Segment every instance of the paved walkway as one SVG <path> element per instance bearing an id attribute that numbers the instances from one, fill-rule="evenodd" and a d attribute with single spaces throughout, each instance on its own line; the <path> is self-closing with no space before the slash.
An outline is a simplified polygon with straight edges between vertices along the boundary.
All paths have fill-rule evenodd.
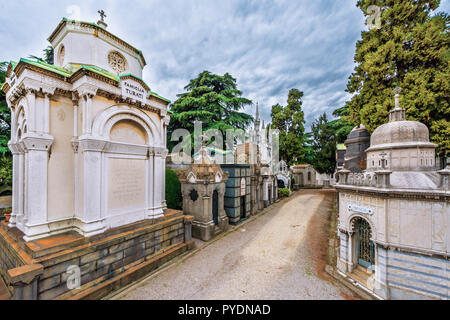
<path id="1" fill-rule="evenodd" d="M 296 193 L 289 198 L 273 205 L 254 220 L 247 223 L 214 242 L 206 246 L 190 257 L 132 286 L 114 297 L 114 299 L 280 299 L 339 299 L 352 298 L 352 294 L 347 290 L 329 281 L 323 271 L 326 258 L 328 211 L 335 195 L 333 191 L 317 190 L 303 190 Z"/>

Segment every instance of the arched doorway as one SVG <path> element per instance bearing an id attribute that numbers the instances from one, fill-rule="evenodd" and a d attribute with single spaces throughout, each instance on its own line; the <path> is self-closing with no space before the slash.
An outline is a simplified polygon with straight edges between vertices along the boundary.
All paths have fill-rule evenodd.
<path id="1" fill-rule="evenodd" d="M 212 212 L 214 224 L 217 225 L 219 224 L 218 207 L 218 200 L 219 202 L 218 191 L 216 190 L 214 190 L 213 195 L 213 199 Z"/>
<path id="2" fill-rule="evenodd" d="M 366 220 L 361 218 L 357 218 L 355 222 L 356 240 L 356 245 L 357 263 L 362 266 L 366 268 L 370 268 L 371 266 L 375 264 L 375 258 L 374 245 L 371 239 L 372 235 L 372 231 L 370 225 Z"/>

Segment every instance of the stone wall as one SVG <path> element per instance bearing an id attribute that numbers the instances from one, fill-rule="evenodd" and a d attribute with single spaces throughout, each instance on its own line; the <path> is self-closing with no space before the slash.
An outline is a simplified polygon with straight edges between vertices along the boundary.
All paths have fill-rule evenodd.
<path id="1" fill-rule="evenodd" d="M 448 275 L 450 272 L 450 261 L 446 260 L 442 257 L 435 257 L 412 253 L 393 250 L 386 250 L 382 248 L 378 248 L 378 267 L 380 274 L 380 281 L 383 287 L 387 282 L 389 286 L 389 295 L 391 299 L 416 299 L 424 297 L 438 299 L 448 299 L 450 296 L 450 289 L 448 283 Z"/>
<path id="2" fill-rule="evenodd" d="M 179 212 L 155 224 L 136 223 L 113 233 L 107 233 L 87 239 L 73 247 L 60 247 L 58 252 L 49 251 L 43 254 L 35 252 L 30 254 L 35 259 L 30 259 L 25 266 L 30 268 L 16 267 L 20 264 L 15 262 L 14 258 L 19 250 L 23 255 L 23 249 L 5 251 L 13 243 L 12 239 L 5 240 L 0 236 L 1 267 L 3 271 L 7 270 L 5 280 L 11 286 L 20 286 L 13 290 L 13 299 L 34 299 L 47 300 L 70 294 L 67 282 L 70 276 L 69 268 L 79 267 L 80 272 L 81 288 L 90 288 L 118 276 L 130 268 L 160 256 L 164 256 L 164 253 L 173 249 L 183 252 L 187 250 L 191 241 L 191 227 L 192 217 L 183 215 Z M 35 275 L 33 280 L 25 283 L 26 290 L 30 292 L 30 283 L 35 287 L 34 292 L 24 296 L 23 282 L 21 278 L 31 270 L 36 273 L 38 268 L 33 266 L 40 266 L 39 274 Z"/>

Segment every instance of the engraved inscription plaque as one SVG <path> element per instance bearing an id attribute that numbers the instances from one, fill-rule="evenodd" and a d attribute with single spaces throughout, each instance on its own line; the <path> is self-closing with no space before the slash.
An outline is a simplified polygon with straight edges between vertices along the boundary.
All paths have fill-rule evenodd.
<path id="1" fill-rule="evenodd" d="M 109 210 L 125 209 L 130 208 L 145 208 L 145 160 L 135 159 L 121 159 L 111 158 L 109 161 L 109 179 L 108 202 L 108 206 Z"/>

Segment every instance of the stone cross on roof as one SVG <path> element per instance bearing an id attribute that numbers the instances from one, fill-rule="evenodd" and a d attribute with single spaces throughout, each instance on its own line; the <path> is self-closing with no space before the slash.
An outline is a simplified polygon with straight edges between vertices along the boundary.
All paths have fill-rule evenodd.
<path id="1" fill-rule="evenodd" d="M 107 17 L 104 11 L 105 10 L 99 10 L 98 13 L 100 14 L 101 20 L 102 21 L 104 22 L 104 18 Z"/>
<path id="2" fill-rule="evenodd" d="M 104 28 L 108 27 L 107 26 L 106 22 L 104 20 L 105 17 L 107 17 L 104 11 L 105 10 L 99 10 L 98 12 L 100 15 L 100 20 L 96 23 L 100 26 Z"/>

